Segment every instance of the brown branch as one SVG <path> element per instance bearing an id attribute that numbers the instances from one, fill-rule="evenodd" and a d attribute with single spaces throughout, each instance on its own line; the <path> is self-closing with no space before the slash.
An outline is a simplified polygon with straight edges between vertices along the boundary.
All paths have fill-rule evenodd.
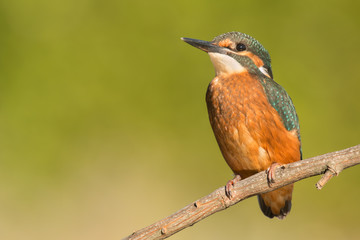
<path id="1" fill-rule="evenodd" d="M 277 169 L 275 175 L 276 182 L 272 183 L 270 188 L 268 183 L 265 171 L 258 173 L 235 184 L 231 201 L 225 194 L 224 187 L 219 188 L 210 194 L 196 201 L 173 214 L 149 226 L 137 231 L 122 240 L 130 239 L 132 240 L 139 239 L 164 239 L 185 228 L 188 227 L 217 212 L 225 209 L 245 199 L 261 193 L 268 192 L 281 187 L 298 181 L 302 179 L 325 173 L 316 186 L 320 190 L 334 175 L 338 175 L 343 169 L 356 165 L 360 163 L 360 144 L 340 151 L 330 153 L 289 164 Z"/>

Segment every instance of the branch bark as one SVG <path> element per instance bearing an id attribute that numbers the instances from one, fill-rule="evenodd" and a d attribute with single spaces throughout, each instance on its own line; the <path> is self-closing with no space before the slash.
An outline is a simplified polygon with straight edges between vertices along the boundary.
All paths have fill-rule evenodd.
<path id="1" fill-rule="evenodd" d="M 163 239 L 168 237 L 183 229 L 188 227 L 217 212 L 225 209 L 245 199 L 259 194 L 268 192 L 303 179 L 317 175 L 324 174 L 316 185 L 319 190 L 334 176 L 339 174 L 343 169 L 360 164 L 360 144 L 356 146 L 342 150 L 318 156 L 286 165 L 276 169 L 275 176 L 276 183 L 272 183 L 270 188 L 265 171 L 258 173 L 235 184 L 231 201 L 225 194 L 225 188 L 221 187 L 208 195 L 197 200 L 171 215 L 149 226 L 137 231 L 126 237 L 122 240 L 155 239 Z"/>

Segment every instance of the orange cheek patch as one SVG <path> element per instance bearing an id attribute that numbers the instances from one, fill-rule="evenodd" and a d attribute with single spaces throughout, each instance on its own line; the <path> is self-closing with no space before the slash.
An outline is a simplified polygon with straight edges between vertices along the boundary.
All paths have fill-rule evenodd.
<path id="1" fill-rule="evenodd" d="M 220 41 L 218 44 L 218 46 L 223 47 L 229 47 L 232 43 L 232 41 L 228 39 L 227 39 Z"/>
<path id="2" fill-rule="evenodd" d="M 246 51 L 237 53 L 239 55 L 246 56 L 250 58 L 254 62 L 257 67 L 260 67 L 264 65 L 263 61 L 257 56 L 252 53 L 248 51 Z"/>

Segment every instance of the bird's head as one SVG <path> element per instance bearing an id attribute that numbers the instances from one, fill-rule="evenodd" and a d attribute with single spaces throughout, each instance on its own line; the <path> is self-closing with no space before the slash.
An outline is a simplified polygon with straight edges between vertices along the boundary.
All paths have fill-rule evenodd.
<path id="1" fill-rule="evenodd" d="M 271 66 L 271 61 L 269 53 L 267 51 L 257 40 L 246 34 L 238 32 L 229 32 L 216 37 L 211 41 L 206 41 L 188 38 L 180 38 L 187 43 L 208 53 L 215 68 L 216 75 L 229 74 L 246 71 L 253 72 L 260 72 L 268 77 L 273 78 Z"/>

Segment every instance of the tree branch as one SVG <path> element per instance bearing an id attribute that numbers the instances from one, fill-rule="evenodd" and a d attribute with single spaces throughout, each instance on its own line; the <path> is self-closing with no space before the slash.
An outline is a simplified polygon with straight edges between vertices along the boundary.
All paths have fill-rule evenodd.
<path id="1" fill-rule="evenodd" d="M 318 156 L 286 165 L 276 169 L 275 176 L 276 183 L 272 183 L 270 188 L 265 171 L 258 173 L 235 184 L 231 201 L 225 194 L 225 188 L 221 187 L 208 195 L 188 205 L 182 209 L 171 215 L 149 226 L 137 231 L 122 240 L 149 239 L 164 239 L 185 228 L 188 227 L 217 212 L 225 209 L 245 199 L 259 194 L 268 192 L 284 186 L 298 181 L 302 179 L 325 173 L 316 185 L 317 189 L 321 189 L 334 175 L 338 175 L 343 169 L 356 165 L 360 163 L 360 144 L 356 146 L 342 150 Z"/>

